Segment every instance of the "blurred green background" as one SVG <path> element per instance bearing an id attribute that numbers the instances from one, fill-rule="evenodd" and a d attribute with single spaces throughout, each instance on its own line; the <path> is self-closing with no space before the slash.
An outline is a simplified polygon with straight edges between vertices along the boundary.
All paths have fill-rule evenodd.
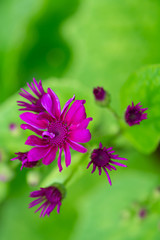
<path id="1" fill-rule="evenodd" d="M 40 240 L 44 239 L 67 240 L 107 240 L 126 240 L 130 239 L 160 240 L 160 197 L 155 190 L 160 183 L 160 148 L 158 147 L 160 138 L 160 65 L 160 0 L 154 0 L 54 0 L 0 0 L 0 7 L 0 240 Z M 112 143 L 118 154 L 129 159 L 127 169 L 119 169 L 111 174 L 113 186 L 109 186 L 105 173 L 100 178 L 97 171 L 91 176 L 90 171 L 85 169 L 90 159 L 86 159 L 77 178 L 67 189 L 67 196 L 62 204 L 60 216 L 55 212 L 48 218 L 40 219 L 38 215 L 33 213 L 33 209 L 27 209 L 29 192 L 39 188 L 39 184 L 48 173 L 52 176 L 52 169 L 57 170 L 56 161 L 49 166 L 31 171 L 24 168 L 21 172 L 19 162 L 9 162 L 16 151 L 24 151 L 28 148 L 24 144 L 28 133 L 21 131 L 19 127 L 20 121 L 16 101 L 21 99 L 18 95 L 18 91 L 34 78 L 42 80 L 45 88 L 50 87 L 57 93 L 63 105 L 75 92 L 77 99 L 87 99 L 86 107 L 88 116 L 92 116 L 94 120 L 90 127 L 93 138 L 91 142 L 92 146 L 98 146 L 99 141 L 107 145 Z M 109 111 L 96 106 L 92 93 L 93 87 L 102 86 L 111 94 L 111 106 L 123 117 L 126 106 L 130 104 L 133 99 L 137 104 L 140 100 L 145 107 L 149 107 L 148 118 L 140 126 L 132 128 L 126 128 L 124 136 L 112 139 L 118 130 L 118 124 Z M 138 212 L 143 207 L 147 209 L 147 216 L 143 219 L 139 219 Z M 18 127 L 12 132 L 9 127 L 12 122 Z M 73 152 L 73 163 L 78 156 Z"/>

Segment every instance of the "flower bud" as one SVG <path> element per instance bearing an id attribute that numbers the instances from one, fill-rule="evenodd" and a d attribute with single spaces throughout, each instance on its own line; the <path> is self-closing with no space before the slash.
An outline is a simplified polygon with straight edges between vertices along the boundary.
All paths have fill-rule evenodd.
<path id="1" fill-rule="evenodd" d="M 96 101 L 99 105 L 104 106 L 104 107 L 109 105 L 110 101 L 110 94 L 109 96 L 108 92 L 105 91 L 104 88 L 100 87 L 96 87 L 98 88 L 94 88 L 93 91 L 94 96 Z"/>

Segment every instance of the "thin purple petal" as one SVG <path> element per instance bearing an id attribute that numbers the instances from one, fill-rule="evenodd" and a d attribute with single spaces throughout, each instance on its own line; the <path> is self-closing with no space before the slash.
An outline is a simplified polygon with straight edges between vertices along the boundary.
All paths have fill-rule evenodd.
<path id="1" fill-rule="evenodd" d="M 70 151 L 69 146 L 67 143 L 64 147 L 65 163 L 67 168 L 71 163 L 71 155 Z"/>
<path id="2" fill-rule="evenodd" d="M 71 148 L 76 151 L 83 153 L 86 153 L 87 151 L 87 149 L 81 145 L 77 143 L 70 140 L 68 140 L 68 142 Z"/>
<path id="3" fill-rule="evenodd" d="M 49 165 L 50 164 L 55 160 L 57 151 L 59 149 L 57 147 L 54 147 L 50 148 L 49 152 L 47 152 L 46 156 L 43 158 L 42 163 L 46 165 Z"/>

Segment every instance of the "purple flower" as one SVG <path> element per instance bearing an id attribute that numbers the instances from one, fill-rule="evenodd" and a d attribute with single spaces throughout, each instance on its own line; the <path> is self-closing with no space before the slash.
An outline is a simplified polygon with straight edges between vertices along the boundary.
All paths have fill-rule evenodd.
<path id="1" fill-rule="evenodd" d="M 23 111 L 29 111 L 38 112 L 36 113 L 44 112 L 45 110 L 41 103 L 41 99 L 44 94 L 45 94 L 44 90 L 42 86 L 41 79 L 38 84 L 37 81 L 34 79 L 33 78 L 34 83 L 31 83 L 31 86 L 28 82 L 27 84 L 28 86 L 36 96 L 36 97 L 31 95 L 31 94 L 24 89 L 20 89 L 23 91 L 18 94 L 20 95 L 29 101 L 31 103 L 29 103 L 22 101 L 17 101 L 18 105 L 19 106 L 24 107 L 18 110 Z"/>
<path id="2" fill-rule="evenodd" d="M 63 197 L 61 192 L 58 188 L 54 186 L 49 186 L 51 187 L 44 188 L 40 188 L 40 190 L 31 192 L 30 195 L 30 197 L 34 198 L 38 198 L 37 199 L 33 201 L 29 204 L 29 208 L 33 207 L 41 203 L 42 204 L 35 212 L 35 213 L 41 210 L 40 217 L 44 217 L 47 213 L 48 216 L 50 216 L 50 214 L 55 208 L 57 205 L 57 211 L 59 215 L 61 203 Z"/>
<path id="3" fill-rule="evenodd" d="M 140 219 L 141 218 L 145 218 L 147 215 L 147 210 L 145 208 L 141 208 L 143 209 L 140 209 L 139 214 Z"/>
<path id="4" fill-rule="evenodd" d="M 71 158 L 70 147 L 79 152 L 84 153 L 88 150 L 78 143 L 84 143 L 88 142 L 91 138 L 90 130 L 86 129 L 88 125 L 92 118 L 86 118 L 86 114 L 84 105 L 86 100 L 74 100 L 75 96 L 67 101 L 62 111 L 61 110 L 60 103 L 58 98 L 56 94 L 48 87 L 48 93 L 44 94 L 41 100 L 42 106 L 45 108 L 46 112 L 35 114 L 27 112 L 20 115 L 20 118 L 28 124 L 22 124 L 21 127 L 23 129 L 30 129 L 41 137 L 33 135 L 29 136 L 25 144 L 35 147 L 28 152 L 28 158 L 29 162 L 36 161 L 42 159 L 42 164 L 49 165 L 56 158 L 56 154 L 59 147 L 58 166 L 60 171 L 62 171 L 61 159 L 62 151 L 63 149 L 64 151 L 66 168 L 71 164 Z M 72 101 L 75 101 L 72 105 L 68 111 L 69 106 Z"/>
<path id="5" fill-rule="evenodd" d="M 9 128 L 11 131 L 15 131 L 17 129 L 17 125 L 15 123 L 11 123 L 9 126 Z"/>
<path id="6" fill-rule="evenodd" d="M 98 87 L 93 89 L 93 93 L 95 97 L 96 100 L 99 101 L 104 101 L 106 97 L 106 92 L 102 87 Z"/>
<path id="7" fill-rule="evenodd" d="M 117 165 L 123 167 L 127 167 L 127 166 L 118 162 L 116 162 L 110 159 L 124 160 L 128 160 L 125 158 L 120 158 L 119 155 L 113 155 L 114 152 L 116 152 L 112 150 L 112 147 L 108 148 L 108 150 L 105 146 L 104 149 L 101 143 L 100 144 L 98 149 L 94 149 L 91 155 L 91 160 L 88 165 L 87 168 L 89 168 L 92 163 L 93 165 L 93 169 L 91 173 L 93 173 L 97 167 L 99 171 L 99 175 L 101 175 L 102 169 L 104 170 L 108 178 L 109 184 L 112 185 L 110 177 L 108 173 L 108 171 L 117 170 L 115 166 L 113 165 Z"/>
<path id="8" fill-rule="evenodd" d="M 27 168 L 31 168 L 35 167 L 38 163 L 38 161 L 34 161 L 30 162 L 28 160 L 28 152 L 17 152 L 19 153 L 14 153 L 18 156 L 16 157 L 11 159 L 13 162 L 13 160 L 17 160 L 17 159 L 21 161 L 22 163 L 21 169 L 22 171 L 23 167 Z"/>
<path id="9" fill-rule="evenodd" d="M 142 105 L 139 105 L 142 103 L 138 103 L 138 104 L 134 106 L 134 105 L 133 101 L 131 107 L 130 105 L 128 106 L 126 111 L 125 114 L 125 119 L 129 126 L 134 126 L 132 125 L 140 124 L 141 121 L 145 119 L 147 119 L 147 113 L 143 113 L 149 108 L 142 108 Z"/>

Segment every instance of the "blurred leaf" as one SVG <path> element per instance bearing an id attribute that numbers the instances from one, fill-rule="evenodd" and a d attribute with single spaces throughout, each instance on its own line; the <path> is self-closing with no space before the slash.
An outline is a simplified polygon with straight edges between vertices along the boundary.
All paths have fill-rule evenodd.
<path id="1" fill-rule="evenodd" d="M 19 58 L 22 50 L 22 46 L 25 38 L 27 34 L 27 27 L 30 21 L 33 17 L 41 8 L 43 4 L 44 0 L 34 0 L 36 1 L 28 0 L 9 0 L 0 2 L 0 27 L 1 31 L 0 44 L 0 74 L 1 82 L 0 97 L 0 101 L 4 100 L 4 98 L 10 95 L 16 91 L 19 85 L 19 82 L 17 70 L 19 65 Z"/>
<path id="2" fill-rule="evenodd" d="M 4 182 L 3 183 L 0 179 L 0 203 L 6 198 L 8 191 L 8 183 Z"/>
<path id="3" fill-rule="evenodd" d="M 122 89 L 121 93 L 121 97 L 123 112 L 126 110 L 127 106 L 131 104 L 132 100 L 136 104 L 141 102 L 144 108 L 148 108 L 147 112 L 148 114 L 148 119 L 141 122 L 141 124 L 130 127 L 128 126 L 125 133 L 127 137 L 136 148 L 140 151 L 146 153 L 150 153 L 154 151 L 157 147 L 160 139 L 160 113 L 159 109 L 160 103 L 160 66 L 156 65 L 157 66 L 152 66 L 146 67 L 142 69 L 131 75 L 131 77 L 127 80 Z"/>
<path id="4" fill-rule="evenodd" d="M 160 33 L 158 30 L 160 27 L 160 17 L 159 13 L 160 9 L 160 1 L 140 0 L 132 0 L 128 1 L 120 0 L 116 1 L 108 0 L 87 0 L 82 2 L 76 14 L 66 22 L 63 28 L 66 37 L 70 43 L 70 46 L 73 48 L 74 56 L 71 67 L 67 73 L 67 77 L 77 79 L 81 81 L 92 88 L 96 86 L 104 86 L 111 94 L 111 103 L 116 110 L 120 110 L 120 98 L 119 93 L 121 87 L 130 73 L 144 64 L 160 62 L 160 58 L 159 51 Z"/>
<path id="5" fill-rule="evenodd" d="M 0 79 L 1 83 L 0 94 L 0 102 L 4 101 L 4 99 L 12 94 L 31 77 L 41 77 L 42 79 L 54 76 L 62 76 L 69 62 L 71 55 L 71 51 L 61 33 L 61 25 L 77 8 L 79 0 L 68 0 L 67 2 L 64 0 L 59 1 L 45 0 L 8 0 L 6 1 L 0 1 L 0 27 L 1 31 L 0 44 Z"/>
<path id="6" fill-rule="evenodd" d="M 35 214 L 33 211 L 37 209 L 28 209 L 28 203 L 33 200 L 28 198 L 29 193 L 26 193 L 26 196 L 17 198 L 17 197 L 11 198 L 13 199 L 6 200 L 1 211 L 0 221 L 1 221 L 0 229 L 1 235 L 1 240 L 10 240 L 8 239 L 17 240 L 26 240 L 31 239 L 38 240 L 42 240 L 46 239 L 47 240 L 54 239 L 59 240 L 64 239 L 69 240 L 72 231 L 77 217 L 77 214 L 75 210 L 71 205 L 66 207 L 61 206 L 61 212 L 59 216 L 55 210 L 53 214 L 52 212 L 51 217 L 39 218 L 39 213 Z"/>
<path id="7" fill-rule="evenodd" d="M 124 225 L 121 216 L 122 210 L 127 207 L 129 203 L 131 203 L 136 200 L 144 199 L 148 195 L 148 191 L 154 186 L 156 179 L 155 175 L 149 174 L 145 174 L 141 172 L 128 170 L 127 172 L 123 172 L 120 177 L 118 177 L 117 181 L 114 181 L 114 185 L 110 188 L 106 178 L 106 182 L 97 185 L 92 189 L 87 191 L 85 195 L 81 196 L 77 202 L 77 209 L 79 209 L 79 218 L 76 224 L 71 240 L 74 239 L 79 240 L 84 239 L 88 239 L 97 240 L 97 237 L 102 240 L 110 239 L 113 240 L 117 240 L 138 239 L 139 235 L 143 237 L 139 239 L 154 239 L 159 240 L 153 237 L 158 234 L 158 217 L 154 218 L 154 217 L 148 218 L 148 220 L 143 222 L 136 218 L 135 222 L 131 221 Z M 95 178 L 94 175 L 90 177 Z"/>

